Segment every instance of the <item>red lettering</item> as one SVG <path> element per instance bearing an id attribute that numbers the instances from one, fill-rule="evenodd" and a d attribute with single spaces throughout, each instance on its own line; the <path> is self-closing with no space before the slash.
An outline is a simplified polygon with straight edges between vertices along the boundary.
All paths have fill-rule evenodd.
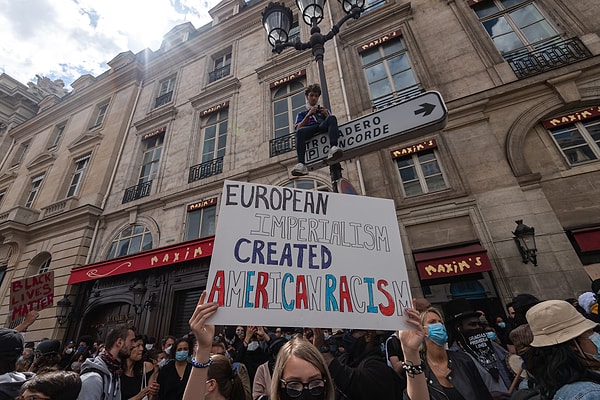
<path id="1" fill-rule="evenodd" d="M 207 299 L 208 302 L 213 302 L 216 295 L 217 298 L 217 302 L 219 306 L 224 306 L 225 288 L 225 279 L 223 270 L 216 271 L 216 274 L 209 295 Z"/>
<path id="2" fill-rule="evenodd" d="M 12 283 L 12 289 L 13 293 L 16 293 L 23 289 L 22 282 L 20 281 L 15 281 L 13 282 Z"/>
<path id="3" fill-rule="evenodd" d="M 268 306 L 268 298 L 267 294 L 266 287 L 268 283 L 268 273 L 264 272 L 259 272 L 257 278 L 256 292 L 255 301 L 255 308 L 259 308 L 260 299 L 263 299 L 262 303 L 262 307 L 266 309 Z"/>
<path id="4" fill-rule="evenodd" d="M 301 303 L 303 303 L 305 309 L 308 309 L 308 301 L 306 283 L 304 275 L 298 275 L 296 283 L 296 307 L 297 309 L 301 308 Z"/>
<path id="5" fill-rule="evenodd" d="M 395 307 L 394 300 L 387 290 L 384 289 L 384 286 L 388 286 L 388 282 L 382 279 L 378 280 L 377 285 L 378 290 L 385 296 L 388 301 L 388 305 L 384 306 L 381 302 L 379 305 L 380 312 L 385 316 L 389 316 L 393 315 Z"/>
<path id="6" fill-rule="evenodd" d="M 346 303 L 348 308 L 348 312 L 353 312 L 349 288 L 346 276 L 341 276 L 340 279 L 340 311 L 344 313 L 345 309 L 344 304 Z"/>

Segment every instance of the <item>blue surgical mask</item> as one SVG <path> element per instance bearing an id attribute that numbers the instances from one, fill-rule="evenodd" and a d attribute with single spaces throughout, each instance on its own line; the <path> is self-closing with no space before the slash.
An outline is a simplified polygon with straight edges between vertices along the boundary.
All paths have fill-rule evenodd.
<path id="1" fill-rule="evenodd" d="M 499 328 L 503 329 L 506 328 L 506 323 L 504 322 L 500 322 L 497 324 Z"/>
<path id="2" fill-rule="evenodd" d="M 600 361 L 600 334 L 596 332 L 593 332 L 589 337 L 588 339 L 595 345 L 597 349 L 596 354 L 592 355 L 592 356 L 595 360 Z"/>
<path id="3" fill-rule="evenodd" d="M 440 346 L 444 346 L 448 339 L 448 335 L 445 326 L 441 323 L 435 323 L 427 325 L 427 337 L 437 345 Z"/>
<path id="4" fill-rule="evenodd" d="M 497 334 L 493 331 L 487 331 L 486 334 L 489 340 L 495 341 L 497 338 Z"/>
<path id="5" fill-rule="evenodd" d="M 175 359 L 178 361 L 183 361 L 187 360 L 189 353 L 187 350 L 182 350 L 184 351 L 177 351 L 175 354 Z"/>

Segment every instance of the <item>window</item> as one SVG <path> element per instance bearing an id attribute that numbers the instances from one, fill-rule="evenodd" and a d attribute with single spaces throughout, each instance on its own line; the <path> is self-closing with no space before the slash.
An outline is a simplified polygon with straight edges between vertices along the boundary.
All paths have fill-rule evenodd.
<path id="1" fill-rule="evenodd" d="M 18 165 L 22 162 L 27 151 L 30 145 L 30 140 L 26 140 L 19 145 L 11 163 L 11 167 L 17 166 Z"/>
<path id="2" fill-rule="evenodd" d="M 101 126 L 104 120 L 108 107 L 108 102 L 98 105 L 95 114 L 94 122 L 92 126 L 89 128 L 92 129 Z"/>
<path id="3" fill-rule="evenodd" d="M 0 286 L 1 286 L 5 277 L 7 268 L 8 268 L 7 264 L 5 264 L 0 266 Z"/>
<path id="4" fill-rule="evenodd" d="M 308 179 L 304 178 L 305 179 L 295 179 L 282 186 L 287 187 L 310 190 L 324 191 L 328 192 L 332 190 L 328 186 L 318 181 L 312 179 Z"/>
<path id="5" fill-rule="evenodd" d="M 575 165 L 600 159 L 600 118 L 594 119 L 586 120 L 566 125 L 549 130 L 554 140 L 564 156 L 571 165 Z"/>
<path id="6" fill-rule="evenodd" d="M 209 83 L 210 83 L 225 77 L 230 74 L 231 59 L 231 53 L 227 53 L 227 54 L 213 58 L 213 70 L 209 74 Z"/>
<path id="7" fill-rule="evenodd" d="M 228 109 L 221 109 L 219 111 L 209 114 L 206 120 L 204 131 L 204 138 L 202 152 L 202 163 L 214 160 L 215 159 L 224 157 L 226 149 L 228 122 L 227 118 L 228 114 Z"/>
<path id="8" fill-rule="evenodd" d="M 406 197 L 418 195 L 446 189 L 447 187 L 445 180 L 434 150 L 432 149 L 396 159 L 397 164 L 400 174 L 403 189 Z"/>
<path id="9" fill-rule="evenodd" d="M 293 43 L 297 41 L 300 41 L 300 29 L 299 24 L 297 19 L 295 19 L 292 23 L 290 29 L 288 33 L 288 42 Z"/>
<path id="10" fill-rule="evenodd" d="M 28 208 L 30 208 L 32 205 L 35 199 L 44 178 L 44 174 L 32 178 L 31 183 L 29 194 L 26 201 L 24 206 Z"/>
<path id="11" fill-rule="evenodd" d="M 62 123 L 62 124 L 57 125 L 54 130 L 50 139 L 48 149 L 51 149 L 56 147 L 59 143 L 64 133 L 65 127 L 66 127 L 66 123 Z"/>
<path id="12" fill-rule="evenodd" d="M 43 261 L 38 270 L 37 274 L 40 274 L 48 272 L 50 268 L 49 269 L 52 259 L 53 258 L 49 257 Z"/>
<path id="13" fill-rule="evenodd" d="M 418 85 L 412 70 L 407 52 L 402 39 L 398 39 L 389 41 L 381 45 L 361 52 L 362 63 L 366 76 L 374 109 L 378 109 L 405 99 L 420 92 Z"/>
<path id="14" fill-rule="evenodd" d="M 211 236 L 215 234 L 216 212 L 217 207 L 214 205 L 188 212 L 187 218 L 188 220 L 186 236 L 186 240 L 189 240 Z"/>
<path id="15" fill-rule="evenodd" d="M 535 50 L 552 39 L 558 39 L 559 35 L 542 14 L 535 3 L 530 0 L 490 0 L 477 3 L 472 7 L 477 16 L 498 50 L 507 59 Z"/>
<path id="16" fill-rule="evenodd" d="M 158 95 L 155 100 L 155 108 L 171 102 L 172 100 L 173 92 L 175 87 L 176 77 L 174 76 L 160 82 Z"/>
<path id="17" fill-rule="evenodd" d="M 2 202 L 4 198 L 6 193 L 6 189 L 0 189 L 0 207 L 2 204 Z"/>
<path id="18" fill-rule="evenodd" d="M 300 111 L 304 110 L 305 103 L 304 86 L 303 82 L 295 81 L 279 87 L 275 92 L 273 98 L 273 106 L 274 130 L 275 138 L 282 137 L 288 135 L 294 131 L 294 124 L 296 116 Z"/>
<path id="19" fill-rule="evenodd" d="M 364 12 L 366 12 L 371 11 L 380 7 L 384 5 L 385 4 L 385 0 L 365 0 L 364 8 Z"/>
<path id="20" fill-rule="evenodd" d="M 144 141 L 144 150 L 138 183 L 141 184 L 153 181 L 156 177 L 164 141 L 164 134 L 158 134 L 149 138 Z"/>
<path id="21" fill-rule="evenodd" d="M 107 258 L 110 259 L 140 252 L 152 249 L 152 236 L 148 228 L 142 225 L 134 225 L 124 229 L 112 242 Z"/>
<path id="22" fill-rule="evenodd" d="M 75 170 L 74 170 L 70 185 L 68 190 L 67 197 L 70 197 L 76 195 L 79 189 L 82 180 L 86 170 L 89 163 L 90 155 L 85 156 L 75 160 Z"/>

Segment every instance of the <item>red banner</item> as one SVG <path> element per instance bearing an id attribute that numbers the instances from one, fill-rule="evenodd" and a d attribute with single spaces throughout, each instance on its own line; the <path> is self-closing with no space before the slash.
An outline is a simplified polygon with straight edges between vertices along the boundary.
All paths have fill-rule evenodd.
<path id="1" fill-rule="evenodd" d="M 84 266 L 73 269 L 69 278 L 68 284 L 74 284 L 97 279 L 105 278 L 152 268 L 156 268 L 211 256 L 213 251 L 214 237 L 201 239 L 181 243 L 177 245 L 157 249 L 125 257 L 110 260 Z"/>
<path id="2" fill-rule="evenodd" d="M 572 232 L 573 235 L 581 251 L 581 252 L 585 252 L 600 251 L 600 227 L 593 227 L 591 228 L 580 229 Z"/>
<path id="3" fill-rule="evenodd" d="M 53 306 L 54 292 L 54 272 L 50 271 L 41 274 L 16 280 L 11 282 L 10 299 L 10 320 L 13 321 L 18 318 L 25 317 L 28 312 L 32 310 L 41 310 L 45 308 Z"/>
<path id="4" fill-rule="evenodd" d="M 415 258 L 419 275 L 422 280 L 442 278 L 484 272 L 492 270 L 492 266 L 485 249 L 479 245 L 471 245 L 456 249 L 442 250 L 415 254 Z"/>

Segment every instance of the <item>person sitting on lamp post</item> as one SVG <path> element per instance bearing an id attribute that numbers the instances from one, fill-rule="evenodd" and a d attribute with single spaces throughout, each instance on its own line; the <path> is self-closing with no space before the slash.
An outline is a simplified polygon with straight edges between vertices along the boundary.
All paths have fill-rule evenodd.
<path id="1" fill-rule="evenodd" d="M 327 157 L 327 162 L 330 164 L 334 163 L 342 157 L 343 152 L 338 146 L 338 137 L 339 133 L 337 119 L 327 108 L 317 105 L 321 94 L 321 89 L 319 84 L 311 84 L 305 90 L 305 94 L 307 102 L 306 106 L 306 110 L 300 112 L 297 116 L 295 124 L 296 136 L 296 147 L 298 164 L 293 169 L 291 173 L 294 176 L 304 176 L 308 174 L 308 169 L 305 164 L 306 140 L 320 133 L 328 132 L 330 148 Z"/>

